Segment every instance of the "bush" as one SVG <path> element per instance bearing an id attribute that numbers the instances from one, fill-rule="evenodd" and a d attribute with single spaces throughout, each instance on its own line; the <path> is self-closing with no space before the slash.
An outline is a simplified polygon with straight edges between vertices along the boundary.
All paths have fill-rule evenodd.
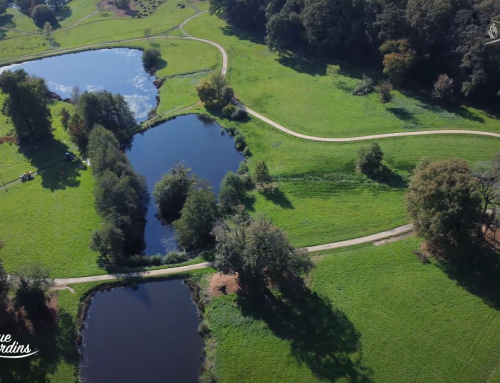
<path id="1" fill-rule="evenodd" d="M 172 251 L 167 254 L 164 258 L 164 263 L 167 264 L 174 264 L 186 262 L 188 260 L 185 252 Z"/>
<path id="2" fill-rule="evenodd" d="M 237 173 L 240 175 L 242 175 L 248 173 L 249 170 L 247 165 L 245 161 L 242 161 L 239 166 Z"/>
<path id="3" fill-rule="evenodd" d="M 246 146 L 243 151 L 243 155 L 246 157 L 251 157 L 252 154 L 249 147 L 247 146 Z"/>
<path id="4" fill-rule="evenodd" d="M 353 95 L 360 96 L 366 95 L 372 93 L 374 90 L 374 81 L 370 77 L 363 75 L 363 79 L 356 86 L 353 91 L 352 90 Z"/>
<path id="5" fill-rule="evenodd" d="M 259 191 L 269 191 L 274 188 L 273 178 L 270 174 L 267 165 L 263 160 L 257 163 L 254 174 L 254 181 Z"/>
<path id="6" fill-rule="evenodd" d="M 234 120 L 241 120 L 246 119 L 248 115 L 247 111 L 239 107 L 237 107 L 231 116 L 231 119 Z"/>
<path id="7" fill-rule="evenodd" d="M 121 266 L 134 268 L 137 267 L 141 267 L 150 266 L 151 262 L 151 257 L 147 256 L 139 255 L 132 255 L 134 256 L 130 256 L 121 258 L 117 264 Z"/>
<path id="8" fill-rule="evenodd" d="M 450 103 L 454 101 L 454 80 L 445 74 L 441 74 L 438 78 L 434 84 L 434 88 L 432 93 L 432 97 L 439 100 L 443 103 Z"/>
<path id="9" fill-rule="evenodd" d="M 388 81 L 383 81 L 379 83 L 379 84 L 376 88 L 380 101 L 384 104 L 390 102 L 393 98 L 392 93 L 391 95 L 392 88 L 392 84 Z"/>
<path id="10" fill-rule="evenodd" d="M 225 118 L 230 119 L 234 112 L 235 112 L 236 108 L 232 103 L 228 103 L 222 110 L 222 113 Z"/>
<path id="11" fill-rule="evenodd" d="M 235 144 L 237 149 L 242 150 L 246 147 L 246 142 L 245 137 L 241 134 L 239 133 L 234 136 L 234 138 Z"/>
<path id="12" fill-rule="evenodd" d="M 31 15 L 34 22 L 39 28 L 43 28 L 44 24 L 47 22 L 54 26 L 57 22 L 56 18 L 54 13 L 50 7 L 44 4 L 36 5 L 33 10 Z"/>
<path id="13" fill-rule="evenodd" d="M 154 48 L 148 48 L 143 51 L 142 58 L 143 66 L 148 70 L 156 69 L 158 65 L 161 58 L 161 53 L 158 49 Z"/>
<path id="14" fill-rule="evenodd" d="M 159 266 L 162 265 L 163 261 L 163 257 L 160 255 L 158 254 L 151 257 L 150 260 L 151 265 L 155 266 Z"/>
<path id="15" fill-rule="evenodd" d="M 368 147 L 361 148 L 358 153 L 358 160 L 357 164 L 361 172 L 366 175 L 371 176 L 377 176 L 381 169 L 383 156 L 384 154 L 380 147 L 378 143 L 374 142 Z"/>
<path id="16" fill-rule="evenodd" d="M 232 102 L 234 96 L 234 92 L 232 88 L 226 85 L 225 80 L 223 76 L 217 73 L 213 75 L 208 79 L 202 81 L 195 87 L 198 95 L 201 101 L 205 103 L 206 106 L 218 108 L 222 108 Z"/>
<path id="17" fill-rule="evenodd" d="M 246 193 L 246 184 L 244 178 L 232 172 L 228 172 L 225 176 L 221 182 L 219 193 L 219 200 L 221 211 L 225 214 L 234 211 L 235 207 L 239 205 L 242 201 Z"/>

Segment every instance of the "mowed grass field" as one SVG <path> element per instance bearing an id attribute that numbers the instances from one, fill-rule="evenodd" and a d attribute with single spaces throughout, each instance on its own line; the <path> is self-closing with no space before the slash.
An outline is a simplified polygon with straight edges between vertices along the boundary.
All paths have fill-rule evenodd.
<path id="1" fill-rule="evenodd" d="M 182 23 L 186 19 L 195 14 L 196 10 L 205 10 L 208 6 L 208 2 L 196 3 L 196 7 L 185 1 L 166 1 L 150 16 L 138 19 L 127 17 L 116 17 L 113 11 L 99 12 L 72 28 L 64 30 L 54 31 L 53 38 L 57 44 L 57 50 L 65 49 L 99 43 L 137 38 L 144 38 L 144 29 L 150 29 L 152 34 L 157 34 L 166 32 Z M 15 32 L 8 31 L 0 42 L 0 64 L 7 63 L 26 55 L 31 55 L 39 53 L 54 53 L 57 51 L 50 47 L 45 36 L 39 35 L 26 36 Z M 178 3 L 186 6 L 181 8 Z M 86 0 L 75 0 L 77 2 Z"/>
<path id="2" fill-rule="evenodd" d="M 229 56 L 229 69 L 228 78 L 238 97 L 244 104 L 267 117 L 288 128 L 301 133 L 324 137 L 349 137 L 374 134 L 429 129 L 470 129 L 500 132 L 500 121 L 484 112 L 473 108 L 463 106 L 451 110 L 447 110 L 431 103 L 422 94 L 406 95 L 398 91 L 394 91 L 394 101 L 382 106 L 375 93 L 364 97 L 352 96 L 351 91 L 362 77 L 363 71 L 341 64 L 341 74 L 333 81 L 331 76 L 325 74 L 326 63 L 313 65 L 291 59 L 280 60 L 277 54 L 270 52 L 264 42 L 256 36 L 250 35 L 230 26 L 215 16 L 204 14 L 188 23 L 185 28 L 193 36 L 212 40 L 222 45 Z"/>
<path id="3" fill-rule="evenodd" d="M 316 267 L 308 278 L 311 291 L 304 299 L 292 303 L 279 297 L 274 308 L 249 306 L 233 295 L 212 299 L 206 311 L 206 317 L 217 345 L 215 350 L 216 372 L 222 382 L 271 382 L 358 381 L 391 382 L 498 382 L 500 378 L 500 313 L 450 279 L 435 263 L 423 265 L 411 251 L 419 246 L 419 239 L 412 238 L 378 247 L 368 246 L 325 252 L 316 258 Z"/>

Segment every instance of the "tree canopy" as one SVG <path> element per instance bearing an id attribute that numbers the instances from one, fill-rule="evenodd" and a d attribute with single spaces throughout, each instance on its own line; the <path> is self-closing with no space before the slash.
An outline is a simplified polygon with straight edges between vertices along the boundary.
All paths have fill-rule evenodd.
<path id="1" fill-rule="evenodd" d="M 232 88 L 226 85 L 224 77 L 220 74 L 216 73 L 209 78 L 202 81 L 196 86 L 196 90 L 201 101 L 205 103 L 208 107 L 215 107 L 221 109 L 225 106 L 229 104 L 234 96 L 234 92 Z"/>
<path id="2" fill-rule="evenodd" d="M 57 20 L 53 10 L 47 5 L 43 4 L 39 4 L 34 7 L 31 14 L 32 18 L 34 22 L 39 28 L 43 28 L 46 22 L 50 23 L 52 26 L 56 24 Z"/>
<path id="3" fill-rule="evenodd" d="M 52 116 L 48 104 L 48 100 L 46 96 L 47 88 L 44 80 L 39 78 L 29 76 L 22 68 L 13 72 L 8 70 L 0 74 L 0 90 L 7 95 L 3 103 L 2 109 L 2 113 L 10 118 L 14 126 L 18 138 L 21 143 L 30 143 L 46 139 L 52 136 L 51 129 L 51 120 Z"/>

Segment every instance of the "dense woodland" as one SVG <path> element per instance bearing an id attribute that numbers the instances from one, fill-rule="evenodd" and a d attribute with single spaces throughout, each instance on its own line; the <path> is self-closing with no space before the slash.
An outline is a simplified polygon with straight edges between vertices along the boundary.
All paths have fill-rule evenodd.
<path id="1" fill-rule="evenodd" d="M 277 52 L 283 57 L 293 54 L 309 58 L 349 60 L 354 63 L 369 63 L 373 66 L 383 69 L 392 81 L 401 85 L 408 85 L 412 82 L 432 86 L 440 75 L 446 74 L 452 79 L 456 93 L 469 98 L 482 100 L 495 98 L 500 89 L 500 45 L 485 46 L 487 29 L 490 19 L 497 19 L 500 14 L 500 0 L 210 0 L 210 11 L 240 29 L 263 35 L 270 49 Z"/>

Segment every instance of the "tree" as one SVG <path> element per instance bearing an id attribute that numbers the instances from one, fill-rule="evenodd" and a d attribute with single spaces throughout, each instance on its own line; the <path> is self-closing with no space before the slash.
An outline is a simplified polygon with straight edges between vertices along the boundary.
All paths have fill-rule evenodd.
<path id="1" fill-rule="evenodd" d="M 431 163 L 423 162 L 416 169 L 411 179 L 406 197 L 406 205 L 417 234 L 425 238 L 432 252 L 446 258 L 468 249 L 470 244 L 474 242 L 481 233 L 482 217 L 481 198 L 476 181 L 473 176 L 465 161 L 456 159 Z"/>
<path id="2" fill-rule="evenodd" d="M 37 264 L 32 264 L 13 274 L 12 278 L 16 287 L 16 298 L 27 310 L 29 314 L 34 315 L 42 314 L 47 307 L 45 293 L 47 293 L 54 284 L 53 280 L 50 276 L 49 270 Z"/>
<path id="3" fill-rule="evenodd" d="M 34 22 L 39 28 L 43 28 L 44 24 L 47 22 L 52 25 L 55 25 L 57 22 L 54 12 L 50 6 L 43 4 L 39 4 L 34 7 L 31 16 Z"/>
<path id="4" fill-rule="evenodd" d="M 177 162 L 174 167 L 170 169 L 169 173 L 164 174 L 159 182 L 156 183 L 152 194 L 162 218 L 169 222 L 179 217 L 179 215 L 186 201 L 188 194 L 194 185 L 195 180 L 191 175 L 191 169 L 181 162 Z"/>
<path id="5" fill-rule="evenodd" d="M 81 96 L 81 92 L 78 86 L 76 86 L 72 88 L 70 98 L 72 104 L 77 104 L 79 101 Z"/>
<path id="6" fill-rule="evenodd" d="M 75 113 L 69 117 L 67 125 L 69 134 L 72 140 L 79 148 L 84 149 L 86 148 L 88 141 L 88 131 L 85 125 L 85 122 L 79 114 Z"/>
<path id="7" fill-rule="evenodd" d="M 286 235 L 270 222 L 259 216 L 255 220 L 245 212 L 241 205 L 236 215 L 225 221 L 220 221 L 215 225 L 213 232 L 216 242 L 216 252 L 215 268 L 225 274 L 233 274 L 237 273 L 241 282 L 249 286 L 260 287 L 265 287 L 269 279 L 273 282 L 278 282 L 286 277 L 310 271 L 313 265 L 304 249 L 295 249 L 290 243 Z"/>
<path id="8" fill-rule="evenodd" d="M 243 177 L 236 174 L 232 172 L 227 172 L 221 183 L 220 189 L 218 194 L 220 206 L 220 209 L 223 214 L 226 214 L 234 211 L 236 207 L 240 204 L 246 193 L 246 182 Z"/>
<path id="9" fill-rule="evenodd" d="M 202 81 L 196 86 L 196 90 L 200 100 L 210 107 L 215 107 L 221 109 L 225 106 L 232 102 L 234 95 L 234 90 L 226 85 L 224 77 L 220 74 L 216 73 L 209 78 Z"/>
<path id="10" fill-rule="evenodd" d="M 130 1 L 131 0 L 116 0 L 115 3 L 118 8 L 123 9 L 128 8 Z"/>
<path id="11" fill-rule="evenodd" d="M 148 48 L 143 51 L 142 58 L 142 60 L 144 68 L 150 71 L 155 70 L 156 70 L 161 59 L 161 51 L 155 48 Z"/>
<path id="12" fill-rule="evenodd" d="M 332 65 L 328 64 L 326 70 L 327 74 L 331 76 L 334 83 L 336 77 L 339 73 L 341 68 L 340 67 L 339 65 Z"/>
<path id="13" fill-rule="evenodd" d="M 10 284 L 9 277 L 4 268 L 3 265 L 2 261 L 0 259 L 0 305 L 3 305 L 4 303 L 10 288 Z"/>
<path id="14" fill-rule="evenodd" d="M 0 0 L 0 16 L 4 15 L 6 13 L 8 6 L 7 0 Z"/>
<path id="15" fill-rule="evenodd" d="M 444 104 L 448 104 L 454 101 L 454 80 L 449 77 L 445 74 L 441 74 L 438 78 L 434 84 L 434 88 L 432 93 L 432 97 L 439 100 Z"/>
<path id="16" fill-rule="evenodd" d="M 51 39 L 50 38 L 52 34 L 52 26 L 49 22 L 45 22 L 44 25 L 43 30 L 44 28 L 44 33 L 46 34 L 47 38 Z"/>
<path id="17" fill-rule="evenodd" d="M 363 80 L 358 83 L 357 84 L 353 91 L 352 90 L 353 95 L 362 96 L 372 93 L 374 90 L 374 80 L 369 77 L 365 75 L 363 75 Z"/>
<path id="18" fill-rule="evenodd" d="M 62 8 L 66 5 L 66 1 L 64 0 L 46 0 L 46 4 L 53 7 L 56 11 L 61 9 Z"/>
<path id="19" fill-rule="evenodd" d="M 392 101 L 393 97 L 391 93 L 392 89 L 392 84 L 388 81 L 382 81 L 375 88 L 378 94 L 380 101 L 384 104 L 389 102 Z"/>
<path id="20" fill-rule="evenodd" d="M 150 37 L 152 33 L 152 32 L 150 28 L 146 28 L 145 30 L 144 28 L 144 38 L 145 36 L 148 40 L 148 42 Z"/>
<path id="21" fill-rule="evenodd" d="M 71 120 L 71 115 L 69 111 L 65 108 L 63 107 L 61 111 L 60 110 L 61 123 L 66 131 L 67 129 L 68 131 L 69 124 L 70 118 Z"/>
<path id="22" fill-rule="evenodd" d="M 380 172 L 382 168 L 382 162 L 384 154 L 378 143 L 374 142 L 368 147 L 364 147 L 359 150 L 358 154 L 358 158 L 357 165 L 362 173 L 368 176 L 376 177 Z"/>
<path id="23" fill-rule="evenodd" d="M 380 48 L 380 50 L 384 55 L 383 63 L 384 67 L 383 72 L 388 75 L 393 82 L 402 82 L 402 80 L 413 64 L 415 57 L 415 51 L 411 49 L 408 40 L 389 40 L 384 42 Z"/>
<path id="24" fill-rule="evenodd" d="M 218 210 L 215 195 L 212 190 L 205 188 L 191 190 L 181 211 L 181 217 L 177 220 L 173 222 L 173 226 L 176 232 L 176 236 L 180 245 L 187 250 L 201 250 L 211 243 L 213 240 L 211 233 L 213 227 L 218 218 Z"/>
<path id="25" fill-rule="evenodd" d="M 18 9 L 23 13 L 29 15 L 29 13 L 31 6 L 31 0 L 14 0 L 14 3 L 17 9 Z"/>
<path id="26" fill-rule="evenodd" d="M 37 78 L 31 77 L 22 69 L 14 71 L 4 71 L 0 76 L 0 90 L 7 95 L 3 103 L 2 113 L 10 118 L 15 128 L 18 139 L 22 143 L 27 143 L 39 141 L 51 137 L 51 114 L 46 96 L 47 89 L 44 80 Z"/>
<path id="27" fill-rule="evenodd" d="M 104 223 L 103 227 L 93 232 L 91 239 L 90 246 L 91 250 L 98 252 L 102 255 L 108 257 L 109 262 L 119 263 L 123 255 L 124 237 L 123 232 L 110 221 Z"/>
<path id="28" fill-rule="evenodd" d="M 273 188 L 275 186 L 273 185 L 274 179 L 270 174 L 267 166 L 264 161 L 261 161 L 256 164 L 254 175 L 254 182 L 258 189 L 265 191 Z"/>

